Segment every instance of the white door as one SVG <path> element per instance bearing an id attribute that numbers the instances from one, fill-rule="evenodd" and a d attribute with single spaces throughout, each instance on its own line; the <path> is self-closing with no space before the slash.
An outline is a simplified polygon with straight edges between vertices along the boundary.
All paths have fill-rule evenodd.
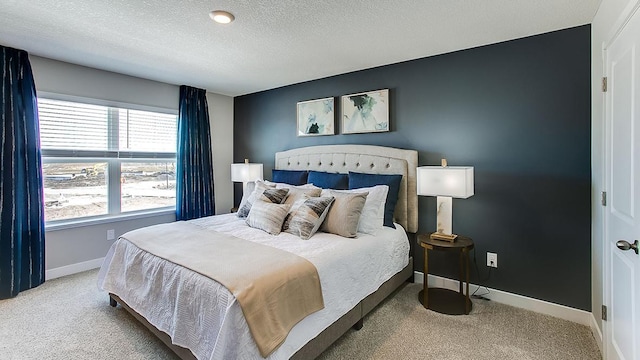
<path id="1" fill-rule="evenodd" d="M 605 96 L 606 130 L 606 184 L 608 184 L 608 203 L 605 212 L 605 303 L 608 308 L 608 319 L 604 322 L 605 360 L 640 360 L 640 256 L 631 248 L 622 251 L 617 245 L 626 248 L 625 243 L 617 244 L 621 239 L 632 245 L 636 239 L 640 239 L 640 10 L 635 12 L 605 49 L 606 69 L 608 80 L 608 88 Z"/>

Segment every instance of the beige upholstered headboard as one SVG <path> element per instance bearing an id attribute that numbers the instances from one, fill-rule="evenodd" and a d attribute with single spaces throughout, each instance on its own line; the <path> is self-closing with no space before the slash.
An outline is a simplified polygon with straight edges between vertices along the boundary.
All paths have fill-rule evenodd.
<path id="1" fill-rule="evenodd" d="M 399 196 L 394 215 L 394 220 L 405 228 L 407 232 L 416 233 L 418 228 L 418 204 L 416 184 L 416 169 L 418 165 L 418 156 L 417 151 L 387 147 L 367 145 L 322 145 L 293 149 L 275 153 L 275 169 L 290 170 L 310 170 L 340 173 L 347 173 L 351 171 L 364 173 L 387 174 L 402 174 L 403 178 L 400 185 Z"/>

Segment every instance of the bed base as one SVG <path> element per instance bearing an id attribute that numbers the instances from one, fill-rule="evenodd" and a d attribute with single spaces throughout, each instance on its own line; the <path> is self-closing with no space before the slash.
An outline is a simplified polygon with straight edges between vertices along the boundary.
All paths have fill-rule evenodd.
<path id="1" fill-rule="evenodd" d="M 351 328 L 358 330 L 363 327 L 363 319 L 370 312 L 380 303 L 402 286 L 406 281 L 413 282 L 413 258 L 410 256 L 408 265 L 402 270 L 380 286 L 377 291 L 369 295 L 348 312 L 324 330 L 317 336 L 292 355 L 291 359 L 297 360 L 310 359 L 314 359 L 318 356 Z M 110 305 L 115 307 L 118 303 L 135 318 L 146 327 L 167 346 L 183 360 L 195 360 L 196 358 L 189 349 L 173 344 L 169 335 L 159 330 L 146 320 L 143 316 L 139 314 L 115 294 L 109 294 L 110 298 Z"/>

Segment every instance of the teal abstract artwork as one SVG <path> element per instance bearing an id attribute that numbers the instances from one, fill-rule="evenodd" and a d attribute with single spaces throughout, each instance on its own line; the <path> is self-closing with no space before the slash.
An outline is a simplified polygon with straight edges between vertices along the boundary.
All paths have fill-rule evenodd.
<path id="1" fill-rule="evenodd" d="M 334 110 L 334 97 L 312 100 L 297 103 L 297 128 L 298 136 L 332 135 L 335 133 L 334 126 L 335 121 Z"/>
<path id="2" fill-rule="evenodd" d="M 384 132 L 389 131 L 389 117 L 388 94 L 388 89 L 379 90 L 342 96 L 342 133 L 346 134 L 353 133 Z"/>

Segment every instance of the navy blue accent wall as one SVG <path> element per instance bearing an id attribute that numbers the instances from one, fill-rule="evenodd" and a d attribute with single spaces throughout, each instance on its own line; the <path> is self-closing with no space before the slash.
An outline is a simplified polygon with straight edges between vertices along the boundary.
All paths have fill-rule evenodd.
<path id="1" fill-rule="evenodd" d="M 325 144 L 371 144 L 419 150 L 420 165 L 438 165 L 444 156 L 452 166 L 475 166 L 475 196 L 468 199 L 453 199 L 453 231 L 474 238 L 478 272 L 472 269 L 472 281 L 489 287 L 590 311 L 590 218 L 591 195 L 590 170 L 590 25 L 578 27 L 477 48 L 345 74 L 238 97 L 234 101 L 234 162 L 240 162 L 245 158 L 265 164 L 265 177 L 270 178 L 275 152 L 298 147 Z M 391 132 L 384 133 L 305 137 L 296 137 L 296 102 L 334 96 L 338 105 L 341 95 L 389 87 Z M 430 273 L 457 279 L 457 257 L 435 252 L 430 258 Z M 435 230 L 435 198 L 419 197 L 420 233 Z M 497 253 L 499 268 L 489 273 L 485 264 L 487 251 Z M 414 249 L 416 271 L 422 268 L 422 248 Z M 242 193 L 239 186 L 235 191 L 237 204 Z M 339 119 L 339 104 L 335 110 Z"/>

